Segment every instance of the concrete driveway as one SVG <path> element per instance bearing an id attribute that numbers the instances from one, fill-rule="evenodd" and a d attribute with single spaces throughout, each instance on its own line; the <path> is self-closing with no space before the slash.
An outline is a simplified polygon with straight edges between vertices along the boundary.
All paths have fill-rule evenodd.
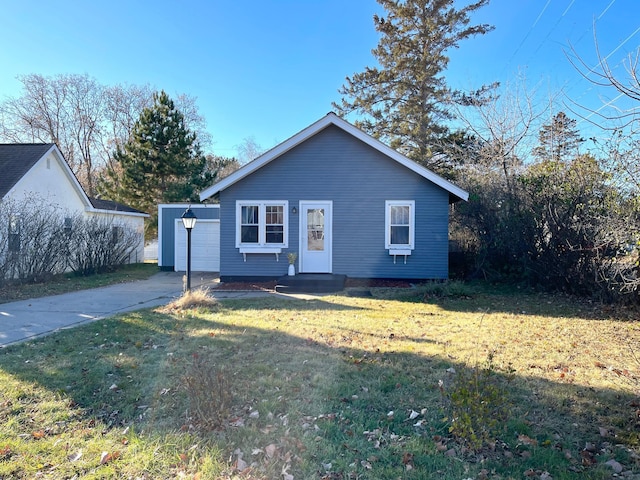
<path id="1" fill-rule="evenodd" d="M 15 302 L 0 304 L 0 348 L 18 342 L 91 321 L 108 317 L 123 312 L 153 307 L 169 303 L 173 299 L 179 297 L 183 290 L 183 274 L 176 272 L 160 272 L 146 280 L 131 282 L 93 289 Z M 216 292 L 217 276 L 210 274 L 193 273 L 192 278 L 192 289 L 201 286 L 209 286 L 215 298 L 235 298 L 265 296 L 272 295 L 266 292 Z"/>

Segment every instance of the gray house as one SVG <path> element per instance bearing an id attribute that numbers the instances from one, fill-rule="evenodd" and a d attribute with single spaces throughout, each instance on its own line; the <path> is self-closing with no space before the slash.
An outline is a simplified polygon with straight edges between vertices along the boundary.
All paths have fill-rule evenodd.
<path id="1" fill-rule="evenodd" d="M 217 196 L 220 203 L 220 273 L 222 281 L 263 280 L 286 276 L 288 267 L 287 253 L 297 253 L 296 271 L 300 273 L 332 273 L 355 278 L 444 279 L 448 278 L 448 238 L 449 204 L 469 198 L 467 192 L 405 157 L 334 114 L 331 113 L 199 194 L 202 202 Z"/>

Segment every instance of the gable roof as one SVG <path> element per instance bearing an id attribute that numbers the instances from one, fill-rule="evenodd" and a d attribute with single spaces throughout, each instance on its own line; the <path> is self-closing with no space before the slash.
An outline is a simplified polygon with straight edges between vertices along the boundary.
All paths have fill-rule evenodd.
<path id="1" fill-rule="evenodd" d="M 450 203 L 461 200 L 468 201 L 468 193 L 447 180 L 406 157 L 338 116 L 331 112 L 311 125 L 239 169 L 230 175 L 204 190 L 199 194 L 202 202 L 246 177 L 329 126 L 334 125 L 378 151 L 421 176 L 449 192 Z"/>
<path id="2" fill-rule="evenodd" d="M 0 144 L 0 171 L 3 175 L 0 175 L 0 199 L 4 197 L 27 172 L 44 156 L 56 145 L 52 144 Z"/>
<path id="3" fill-rule="evenodd" d="M 82 202 L 89 211 L 104 211 L 149 217 L 149 214 L 116 202 L 88 197 L 57 146 L 53 143 L 18 143 L 14 144 L 0 144 L 0 183 L 0 200 L 35 166 L 33 165 L 53 151 L 56 157 L 73 187 L 80 197 Z"/>

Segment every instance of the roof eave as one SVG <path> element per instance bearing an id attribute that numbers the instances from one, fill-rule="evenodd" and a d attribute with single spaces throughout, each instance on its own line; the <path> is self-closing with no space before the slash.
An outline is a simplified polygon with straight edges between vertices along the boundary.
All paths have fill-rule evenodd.
<path id="1" fill-rule="evenodd" d="M 227 177 L 204 190 L 200 194 L 200 200 L 204 201 L 244 178 L 324 129 L 330 125 L 335 125 L 363 142 L 444 189 L 460 200 L 468 201 L 468 193 L 447 180 L 413 161 L 380 141 L 369 135 L 335 114 L 331 112 L 303 130 L 239 169 Z"/>

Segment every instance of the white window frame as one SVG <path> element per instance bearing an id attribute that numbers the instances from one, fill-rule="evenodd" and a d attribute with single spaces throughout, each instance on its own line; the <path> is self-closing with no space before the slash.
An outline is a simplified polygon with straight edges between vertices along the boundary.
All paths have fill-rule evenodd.
<path id="1" fill-rule="evenodd" d="M 387 200 L 385 203 L 385 248 L 389 250 L 389 255 L 410 255 L 411 250 L 415 248 L 415 200 Z M 391 207 L 398 206 L 409 207 L 409 244 L 391 244 Z"/>
<path id="2" fill-rule="evenodd" d="M 288 201 L 284 200 L 257 200 L 253 201 L 247 200 L 238 200 L 236 203 L 236 248 L 240 249 L 240 253 L 281 253 L 281 250 L 288 247 Z M 266 238 L 266 206 L 281 206 L 283 209 L 283 243 L 267 243 Z M 247 206 L 258 206 L 258 243 L 243 243 L 241 234 L 242 218 L 242 207 Z"/>

